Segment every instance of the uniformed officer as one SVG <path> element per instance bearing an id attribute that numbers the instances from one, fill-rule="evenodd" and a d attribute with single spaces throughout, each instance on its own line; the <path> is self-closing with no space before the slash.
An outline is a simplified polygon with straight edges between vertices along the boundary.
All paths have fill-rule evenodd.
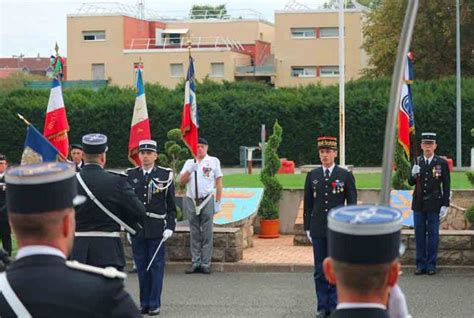
<path id="1" fill-rule="evenodd" d="M 123 246 L 120 237 L 121 226 L 133 234 L 139 231 L 138 223 L 142 223 L 145 216 L 145 207 L 139 199 L 128 182 L 126 174 L 120 175 L 103 170 L 106 162 L 107 136 L 100 134 L 89 134 L 82 137 L 85 165 L 77 176 L 79 184 L 79 193 L 87 197 L 87 201 L 77 208 L 76 220 L 77 226 L 74 246 L 71 258 L 87 264 L 103 267 L 112 266 L 120 270 L 124 269 L 125 263 Z"/>
<path id="2" fill-rule="evenodd" d="M 186 272 L 187 274 L 198 273 L 211 274 L 210 266 L 213 248 L 213 222 L 214 214 L 220 211 L 223 186 L 222 179 L 223 175 L 221 168 L 219 159 L 207 154 L 208 148 L 208 144 L 207 140 L 203 138 L 198 138 L 198 144 L 197 163 L 192 158 L 186 161 L 180 173 L 180 183 L 187 184 L 187 188 L 186 195 L 183 200 L 183 209 L 188 218 L 190 227 L 190 244 L 192 260 L 192 265 Z M 214 201 L 212 194 L 215 187 L 216 191 L 215 199 Z M 196 197 L 196 175 L 197 177 L 197 190 L 198 195 Z"/>
<path id="3" fill-rule="evenodd" d="M 162 288 L 165 263 L 165 246 L 159 244 L 173 235 L 176 223 L 175 189 L 172 169 L 155 166 L 155 162 L 157 158 L 157 143 L 153 140 L 141 140 L 139 144 L 139 158 L 142 166 L 127 170 L 128 180 L 134 189 L 139 198 L 142 199 L 147 211 L 142 234 L 132 239 L 132 249 L 139 279 L 141 314 L 157 315 L 160 313 Z M 152 261 L 153 256 L 159 247 L 156 257 Z M 147 268 L 152 260 L 151 266 Z"/>
<path id="4" fill-rule="evenodd" d="M 75 163 L 76 167 L 76 171 L 79 172 L 82 168 L 84 165 L 84 161 L 83 159 L 84 153 L 82 145 L 78 144 L 72 144 L 70 147 L 70 154 L 71 160 Z"/>
<path id="5" fill-rule="evenodd" d="M 113 268 L 103 269 L 65 260 L 72 248 L 75 228 L 75 212 L 73 206 L 84 202 L 85 198 L 77 195 L 77 184 L 74 165 L 66 163 L 44 163 L 14 167 L 8 170 L 6 175 L 7 189 L 7 202 L 11 225 L 16 236 L 19 248 L 15 261 L 10 265 L 5 273 L 0 274 L 0 316 L 5 318 L 14 317 L 140 317 L 138 309 L 129 295 L 124 289 L 123 279 L 126 275 Z"/>
<path id="6" fill-rule="evenodd" d="M 308 174 L 305 182 L 304 195 L 304 229 L 310 241 L 312 242 L 315 266 L 314 277 L 317 300 L 317 317 L 322 318 L 326 317 L 335 309 L 337 302 L 337 295 L 336 286 L 329 283 L 324 275 L 322 267 L 323 260 L 327 257 L 327 216 L 331 209 L 343 206 L 357 203 L 357 194 L 354 177 L 349 171 L 335 164 L 335 159 L 337 156 L 337 137 L 319 137 L 317 141 L 319 156 L 322 166 L 313 170 Z"/>
<path id="7" fill-rule="evenodd" d="M 423 155 L 416 158 L 418 163 L 413 165 L 412 170 L 412 175 L 408 181 L 410 185 L 416 185 L 413 193 L 412 208 L 414 212 L 415 239 L 416 245 L 416 268 L 415 275 L 427 274 L 432 275 L 436 274 L 437 253 L 438 249 L 440 219 L 446 216 L 448 208 L 450 204 L 450 174 L 447 162 L 448 161 L 434 154 L 437 146 L 435 133 L 427 132 L 421 134 L 421 147 L 423 151 Z"/>
<path id="8" fill-rule="evenodd" d="M 11 256 L 12 250 L 11 230 L 8 219 L 6 204 L 6 195 L 5 173 L 8 165 L 6 156 L 0 153 L 0 238 L 2 242 L 3 247 L 7 253 Z"/>
<path id="9" fill-rule="evenodd" d="M 393 208 L 380 206 L 348 206 L 331 211 L 328 220 L 328 245 L 329 257 L 324 260 L 324 272 L 329 282 L 336 285 L 338 290 L 338 303 L 336 309 L 330 317 L 337 318 L 348 317 L 352 318 L 383 317 L 389 318 L 389 314 L 386 307 L 389 302 L 389 293 L 398 291 L 396 284 L 399 276 L 400 268 L 399 256 L 402 219 L 401 212 Z M 409 317 L 407 310 L 403 312 L 402 317 Z M 391 301 L 391 306 L 396 305 Z"/>

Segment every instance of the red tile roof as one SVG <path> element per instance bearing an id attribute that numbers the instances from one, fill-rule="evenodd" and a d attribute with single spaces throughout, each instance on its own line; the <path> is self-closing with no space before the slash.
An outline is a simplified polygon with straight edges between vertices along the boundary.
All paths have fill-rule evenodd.
<path id="1" fill-rule="evenodd" d="M 41 70 L 43 71 L 47 69 L 50 63 L 50 58 L 43 58 L 45 57 L 38 58 L 34 57 L 30 58 L 22 57 L 24 58 L 0 58 L 0 68 L 22 68 L 26 67 L 31 71 Z"/>

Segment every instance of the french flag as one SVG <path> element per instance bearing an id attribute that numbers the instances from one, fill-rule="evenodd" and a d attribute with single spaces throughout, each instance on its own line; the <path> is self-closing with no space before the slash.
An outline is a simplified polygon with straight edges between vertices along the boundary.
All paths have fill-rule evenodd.
<path id="1" fill-rule="evenodd" d="M 130 162 L 137 166 L 141 164 L 138 154 L 139 142 L 145 139 L 151 139 L 150 124 L 147 109 L 142 73 L 142 67 L 141 65 L 137 67 L 136 74 L 137 74 L 136 87 L 136 92 L 137 90 L 132 120 L 131 124 L 129 141 L 128 148 L 128 155 Z"/>
<path id="2" fill-rule="evenodd" d="M 198 134 L 198 130 L 199 126 L 198 121 L 198 115 L 195 90 L 194 66 L 192 57 L 190 55 L 189 60 L 189 66 L 185 86 L 185 94 L 184 103 L 181 126 L 181 131 L 183 140 L 194 156 L 197 156 Z"/>
<path id="3" fill-rule="evenodd" d="M 45 119 L 43 134 L 62 155 L 65 158 L 67 158 L 69 149 L 68 135 L 69 127 L 67 119 L 60 81 L 54 77 L 47 108 L 47 111 Z"/>

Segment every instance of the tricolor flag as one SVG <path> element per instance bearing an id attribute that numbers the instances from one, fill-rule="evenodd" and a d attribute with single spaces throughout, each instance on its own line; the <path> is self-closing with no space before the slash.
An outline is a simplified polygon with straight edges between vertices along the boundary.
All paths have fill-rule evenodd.
<path id="1" fill-rule="evenodd" d="M 413 81 L 413 75 L 412 66 L 413 54 L 410 52 L 408 55 L 407 63 L 405 71 L 404 82 L 402 85 L 400 104 L 398 123 L 398 141 L 404 149 L 405 152 L 408 159 L 410 159 L 410 138 L 411 134 L 414 134 L 415 128 L 413 105 L 411 89 L 411 85 L 410 85 Z"/>
<path id="2" fill-rule="evenodd" d="M 69 145 L 67 132 L 69 131 L 69 127 L 67 119 L 60 81 L 56 78 L 53 78 L 52 86 L 48 103 L 44 126 L 43 134 L 57 149 L 65 157 L 67 157 L 69 149 Z"/>
<path id="3" fill-rule="evenodd" d="M 139 159 L 138 152 L 139 142 L 142 140 L 151 138 L 150 126 L 145 95 L 145 91 L 143 83 L 142 72 L 142 67 L 138 65 L 136 72 L 137 77 L 136 84 L 136 91 L 137 91 L 133 114 L 130 131 L 128 150 L 129 150 L 128 155 L 129 159 L 133 164 L 137 166 L 141 164 Z"/>
<path id="4" fill-rule="evenodd" d="M 49 162 L 56 161 L 62 157 L 58 150 L 31 124 L 27 128 L 27 133 L 24 145 L 24 149 L 21 160 L 21 165 L 38 163 L 45 162 Z"/>
<path id="5" fill-rule="evenodd" d="M 186 80 L 185 87 L 185 94 L 183 111 L 182 115 L 181 130 L 182 137 L 184 141 L 187 146 L 192 152 L 193 156 L 197 156 L 198 132 L 199 125 L 198 122 L 198 115 L 195 91 L 195 86 L 194 69 L 193 60 L 191 56 L 189 58 L 189 67 Z"/>

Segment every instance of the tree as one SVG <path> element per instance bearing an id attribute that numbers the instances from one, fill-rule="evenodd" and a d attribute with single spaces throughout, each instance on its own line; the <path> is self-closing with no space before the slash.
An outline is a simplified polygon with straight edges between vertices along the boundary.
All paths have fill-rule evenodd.
<path id="1" fill-rule="evenodd" d="M 411 50 L 415 56 L 414 71 L 417 79 L 435 79 L 454 74 L 456 58 L 456 9 L 454 0 L 447 1 L 443 0 L 420 0 L 419 8 L 411 46 Z M 397 49 L 402 25 L 406 8 L 407 0 L 386 0 L 380 2 L 372 11 L 368 13 L 366 22 L 363 28 L 364 40 L 363 46 L 369 57 L 369 68 L 365 69 L 365 74 L 372 77 L 385 76 L 391 76 L 396 57 Z M 474 25 L 474 1 L 461 0 L 460 8 L 461 34 L 461 60 L 463 76 L 474 76 L 474 59 L 472 53 L 474 49 L 474 32 L 472 32 Z"/>
<path id="2" fill-rule="evenodd" d="M 223 5 L 218 5 L 214 6 L 210 5 L 193 5 L 191 9 L 190 16 L 191 19 L 199 19 L 220 18 L 225 17 L 227 13 L 226 6 L 225 4 L 221 4 Z"/>
<path id="3" fill-rule="evenodd" d="M 282 139 L 282 128 L 276 120 L 273 129 L 273 133 L 270 137 L 265 147 L 264 154 L 265 166 L 261 173 L 260 178 L 264 186 L 264 194 L 259 209 L 258 213 L 261 219 L 270 220 L 279 219 L 278 201 L 281 199 L 282 187 L 278 180 L 275 176 L 281 164 L 278 155 L 278 149 Z"/>
<path id="4" fill-rule="evenodd" d="M 411 173 L 410 168 L 411 168 L 410 163 L 407 159 L 404 150 L 402 146 L 397 142 L 396 147 L 394 161 L 396 170 L 392 178 L 392 187 L 397 190 L 404 190 L 411 189 L 411 187 L 408 183 L 408 179 Z"/>

